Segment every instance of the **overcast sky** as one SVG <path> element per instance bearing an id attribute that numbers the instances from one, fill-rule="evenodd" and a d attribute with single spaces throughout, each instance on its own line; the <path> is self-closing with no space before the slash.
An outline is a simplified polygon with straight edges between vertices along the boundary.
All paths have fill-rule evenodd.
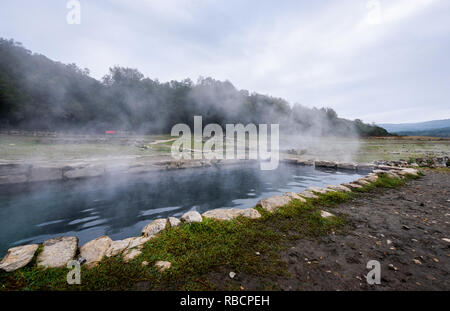
<path id="1" fill-rule="evenodd" d="M 81 0 L 81 25 L 69 25 L 66 20 L 67 0 L 2 0 L 0 14 L 0 37 L 16 39 L 34 52 L 43 54 L 54 60 L 89 68 L 93 77 L 100 78 L 114 65 L 137 68 L 147 76 L 162 81 L 189 78 L 196 81 L 199 76 L 209 76 L 221 80 L 229 80 L 239 89 L 244 89 L 287 99 L 291 103 L 299 103 L 309 107 L 333 107 L 341 117 L 380 123 L 398 123 L 450 118 L 450 0 L 408 0 L 260 1 L 228 0 L 218 1 L 192 0 Z"/>

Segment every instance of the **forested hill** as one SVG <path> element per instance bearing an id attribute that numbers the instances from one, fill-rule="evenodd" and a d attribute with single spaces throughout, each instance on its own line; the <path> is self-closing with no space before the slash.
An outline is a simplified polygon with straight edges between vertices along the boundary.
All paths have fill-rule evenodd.
<path id="1" fill-rule="evenodd" d="M 0 39 L 0 128 L 14 128 L 40 130 L 100 131 L 108 129 L 125 130 L 147 133 L 169 133 L 173 125 L 179 123 L 193 124 L 193 115 L 202 115 L 204 124 L 217 123 L 223 125 L 229 123 L 279 123 L 282 132 L 293 134 L 328 135 L 342 135 L 381 136 L 388 135 L 387 131 L 377 126 L 365 124 L 359 120 L 351 121 L 339 118 L 334 110 L 328 108 L 312 109 L 296 104 L 292 108 L 285 100 L 237 89 L 228 81 L 223 82 L 208 78 L 201 78 L 195 83 L 188 79 L 181 81 L 172 81 L 164 83 L 146 78 L 136 69 L 114 67 L 101 81 L 91 78 L 87 69 L 80 69 L 74 64 L 64 64 L 53 61 L 42 55 L 34 54 L 15 41 Z"/>

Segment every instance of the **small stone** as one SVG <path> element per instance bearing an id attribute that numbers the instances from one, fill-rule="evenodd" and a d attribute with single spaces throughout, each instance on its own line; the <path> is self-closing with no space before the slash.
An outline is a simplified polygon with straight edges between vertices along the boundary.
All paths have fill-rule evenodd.
<path id="1" fill-rule="evenodd" d="M 142 230 L 142 235 L 147 237 L 156 235 L 157 234 L 165 229 L 167 224 L 167 219 L 157 219 L 155 220 L 154 220 L 145 226 Z"/>
<path id="2" fill-rule="evenodd" d="M 398 268 L 393 265 L 394 264 L 389 264 L 388 266 L 390 270 L 398 271 Z"/>
<path id="3" fill-rule="evenodd" d="M 189 223 L 202 222 L 202 218 L 201 214 L 196 211 L 190 211 L 186 213 L 180 218 L 182 219 L 180 220 L 184 220 L 183 221 L 189 224 Z"/>
<path id="4" fill-rule="evenodd" d="M 392 243 L 392 241 L 388 239 L 389 240 L 386 240 L 387 245 L 391 245 Z"/>
<path id="5" fill-rule="evenodd" d="M 273 212 L 277 209 L 289 204 L 292 199 L 291 197 L 284 195 L 278 195 L 266 199 L 260 200 L 256 205 L 260 205 L 262 209 L 266 210 L 268 212 Z"/>
<path id="6" fill-rule="evenodd" d="M 415 259 L 413 259 L 413 262 L 416 264 L 420 265 L 423 263 L 419 260 Z"/>
<path id="7" fill-rule="evenodd" d="M 181 223 L 181 222 L 178 218 L 174 217 L 169 217 L 168 220 L 170 227 L 176 227 L 180 225 Z"/>
<path id="8" fill-rule="evenodd" d="M 163 272 L 168 269 L 170 269 L 171 265 L 171 263 L 167 261 L 158 261 L 155 263 L 155 267 L 160 271 L 158 272 Z"/>
<path id="9" fill-rule="evenodd" d="M 321 217 L 326 218 L 334 217 L 335 215 L 326 211 L 321 211 Z"/>
<path id="10" fill-rule="evenodd" d="M 442 238 L 443 241 L 450 243 L 450 239 L 448 238 Z"/>
<path id="11" fill-rule="evenodd" d="M 261 255 L 260 252 L 255 252 L 256 255 L 259 256 Z"/>
<path id="12" fill-rule="evenodd" d="M 402 225 L 402 229 L 406 230 L 410 230 L 410 227 L 406 226 L 407 225 Z"/>
<path id="13" fill-rule="evenodd" d="M 440 261 L 436 258 L 433 258 L 433 261 L 437 263 Z"/>
<path id="14" fill-rule="evenodd" d="M 143 261 L 141 264 L 141 266 L 148 266 L 149 264 L 149 262 L 147 261 Z"/>
<path id="15" fill-rule="evenodd" d="M 236 275 L 236 273 L 234 272 L 230 272 L 229 275 L 229 276 L 232 280 Z"/>
<path id="16" fill-rule="evenodd" d="M 133 249 L 128 249 L 128 250 L 124 252 L 123 257 L 124 261 L 127 263 L 132 260 L 138 256 L 142 253 L 141 250 L 135 248 Z"/>
<path id="17" fill-rule="evenodd" d="M 40 245 L 37 244 L 30 244 L 32 245 L 27 245 L 15 247 L 9 249 L 7 254 L 0 263 L 0 269 L 1 269 L 7 272 L 12 272 L 25 266 L 30 263 L 33 258 L 35 253 Z"/>

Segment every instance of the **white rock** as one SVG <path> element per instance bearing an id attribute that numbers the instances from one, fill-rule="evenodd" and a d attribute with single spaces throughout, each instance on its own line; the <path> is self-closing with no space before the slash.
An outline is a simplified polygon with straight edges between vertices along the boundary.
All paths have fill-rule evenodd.
<path id="1" fill-rule="evenodd" d="M 232 280 L 236 275 L 236 273 L 234 272 L 230 272 L 229 275 L 229 276 Z"/>
<path id="2" fill-rule="evenodd" d="M 288 192 L 284 194 L 284 195 L 289 197 L 293 199 L 299 200 L 304 203 L 307 201 L 302 197 L 296 193 L 294 192 Z"/>
<path id="3" fill-rule="evenodd" d="M 130 242 L 130 240 L 118 240 L 116 241 L 112 241 L 112 242 L 108 250 L 106 251 L 105 256 L 108 257 L 116 256 L 120 254 L 129 246 Z"/>
<path id="4" fill-rule="evenodd" d="M 201 214 L 196 211 L 190 211 L 186 213 L 181 217 L 181 221 L 182 220 L 187 223 L 202 222 L 202 218 Z"/>
<path id="5" fill-rule="evenodd" d="M 317 199 L 319 197 L 313 193 L 313 192 L 305 190 L 306 191 L 304 191 L 298 194 L 302 197 L 305 198 L 313 199 Z"/>
<path id="6" fill-rule="evenodd" d="M 170 225 L 170 227 L 176 227 L 180 225 L 181 223 L 181 222 L 178 218 L 174 217 L 170 217 L 169 216 L 168 221 Z"/>
<path id="7" fill-rule="evenodd" d="M 253 219 L 259 218 L 261 217 L 260 213 L 256 210 L 252 208 L 249 208 L 245 209 L 216 209 L 208 211 L 202 214 L 205 218 L 209 218 L 219 220 L 230 220 L 238 217 L 241 216 Z"/>
<path id="8" fill-rule="evenodd" d="M 0 263 L 0 269 L 1 269 L 7 272 L 11 272 L 26 266 L 26 265 L 30 263 L 33 258 L 35 253 L 40 245 L 36 244 L 30 244 L 32 245 L 27 245 L 14 247 L 9 249 L 6 255 Z"/>
<path id="9" fill-rule="evenodd" d="M 450 243 L 450 239 L 448 238 L 442 238 L 443 241 Z"/>
<path id="10" fill-rule="evenodd" d="M 123 260 L 127 263 L 132 260 L 138 256 L 142 253 L 142 251 L 136 248 L 132 248 L 134 249 L 129 249 L 124 252 L 123 256 Z"/>
<path id="11" fill-rule="evenodd" d="M 346 192 L 350 192 L 352 191 L 348 188 L 342 185 L 330 185 L 328 186 L 327 187 L 327 188 L 337 191 Z"/>
<path id="12" fill-rule="evenodd" d="M 360 179 L 359 179 L 353 182 L 354 183 L 364 186 L 366 185 L 370 185 L 370 182 L 362 178 Z"/>
<path id="13" fill-rule="evenodd" d="M 351 189 L 358 189 L 362 188 L 362 186 L 358 184 L 354 183 L 343 183 L 345 184 L 341 184 L 344 186 Z"/>
<path id="14" fill-rule="evenodd" d="M 397 172 L 397 174 L 402 176 L 409 175 L 418 176 L 418 171 L 416 169 L 410 168 L 405 168 Z"/>
<path id="15" fill-rule="evenodd" d="M 107 236 L 103 236 L 88 242 L 80 247 L 80 256 L 86 259 L 85 266 L 89 268 L 95 267 L 102 259 L 106 254 L 112 243 L 112 240 Z"/>
<path id="16" fill-rule="evenodd" d="M 145 236 L 152 236 L 157 234 L 165 229 L 167 224 L 167 219 L 163 218 L 165 219 L 158 219 L 154 220 L 145 226 L 142 230 L 142 234 Z"/>
<path id="17" fill-rule="evenodd" d="M 37 262 L 37 266 L 45 268 L 57 268 L 66 267 L 67 263 L 73 260 L 76 254 L 78 246 L 78 237 L 59 237 L 48 240 L 43 243 L 43 248 L 42 252 L 38 255 Z"/>
<path id="18" fill-rule="evenodd" d="M 129 242 L 127 249 L 131 249 L 135 248 L 142 249 L 145 243 L 149 241 L 152 238 L 150 237 L 140 236 L 142 237 L 135 237 L 124 239 L 125 242 Z"/>
<path id="19" fill-rule="evenodd" d="M 330 192 L 334 192 L 335 190 L 324 188 L 317 187 L 313 186 L 310 187 L 305 190 L 307 191 L 314 192 L 324 194 Z"/>
<path id="20" fill-rule="evenodd" d="M 171 268 L 171 263 L 167 261 L 158 261 L 155 263 L 155 267 L 160 271 L 158 272 L 164 272 L 166 270 Z"/>
<path id="21" fill-rule="evenodd" d="M 256 204 L 259 205 L 265 210 L 269 212 L 273 212 L 278 208 L 282 207 L 288 204 L 289 204 L 292 199 L 290 197 L 282 195 L 277 195 L 279 196 L 275 196 L 265 199 L 261 200 Z"/>
<path id="22" fill-rule="evenodd" d="M 321 217 L 326 218 L 334 217 L 335 215 L 326 211 L 323 211 L 322 209 L 321 213 Z"/>

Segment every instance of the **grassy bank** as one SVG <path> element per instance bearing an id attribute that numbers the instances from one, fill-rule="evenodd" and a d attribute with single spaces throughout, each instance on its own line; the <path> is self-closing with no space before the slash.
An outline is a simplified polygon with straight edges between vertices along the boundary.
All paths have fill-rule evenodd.
<path id="1" fill-rule="evenodd" d="M 332 210 L 333 206 L 360 195 L 366 195 L 378 188 L 392 188 L 402 186 L 409 177 L 403 180 L 381 176 L 376 182 L 350 193 L 334 192 L 319 195 L 319 199 L 309 200 L 305 203 L 295 200 L 271 215 L 259 209 L 262 217 L 256 220 L 238 218 L 231 221 L 218 221 L 205 219 L 202 223 L 184 224 L 179 227 L 167 229 L 145 245 L 142 254 L 129 263 L 123 263 L 120 256 L 105 259 L 96 267 L 89 270 L 82 266 L 81 285 L 68 285 L 66 281 L 67 269 L 51 269 L 43 270 L 36 267 L 35 259 L 28 266 L 13 273 L 0 272 L 0 290 L 128 290 L 133 289 L 164 290 L 209 290 L 224 289 L 239 290 L 227 275 L 231 271 L 253 275 L 260 279 L 260 290 L 278 289 L 270 280 L 270 276 L 287 274 L 286 263 L 281 260 L 280 253 L 289 247 L 291 241 L 307 237 L 313 238 L 345 230 L 346 219 L 339 217 L 324 218 L 319 214 L 322 209 Z M 171 261 L 172 265 L 170 269 L 162 273 L 154 267 L 154 263 L 159 260 Z M 210 282 L 213 273 L 224 275 L 225 283 Z M 142 261 L 147 261 L 150 265 L 142 266 Z"/>

